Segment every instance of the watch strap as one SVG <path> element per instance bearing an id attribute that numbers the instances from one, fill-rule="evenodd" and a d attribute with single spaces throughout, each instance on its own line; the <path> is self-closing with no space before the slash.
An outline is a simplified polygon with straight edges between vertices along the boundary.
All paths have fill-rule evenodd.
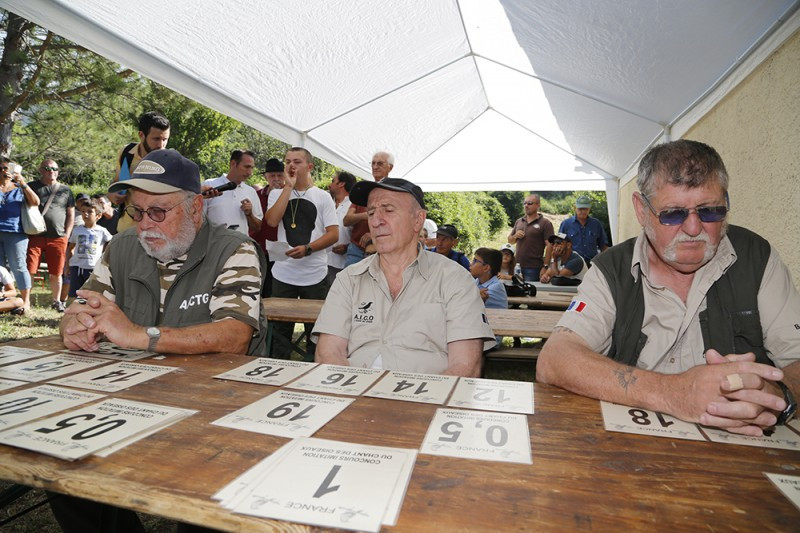
<path id="1" fill-rule="evenodd" d="M 797 403 L 790 389 L 782 382 L 778 380 L 777 384 L 781 389 L 785 400 L 787 404 L 786 408 L 777 416 L 777 425 L 785 424 L 794 418 L 797 408 Z"/>

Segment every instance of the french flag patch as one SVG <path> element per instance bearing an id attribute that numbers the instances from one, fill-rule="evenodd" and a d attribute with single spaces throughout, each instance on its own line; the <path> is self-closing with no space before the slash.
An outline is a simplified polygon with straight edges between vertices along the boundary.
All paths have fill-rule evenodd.
<path id="1" fill-rule="evenodd" d="M 570 304 L 566 311 L 570 311 L 581 312 L 586 308 L 586 303 L 581 301 L 575 300 L 573 300 Z"/>

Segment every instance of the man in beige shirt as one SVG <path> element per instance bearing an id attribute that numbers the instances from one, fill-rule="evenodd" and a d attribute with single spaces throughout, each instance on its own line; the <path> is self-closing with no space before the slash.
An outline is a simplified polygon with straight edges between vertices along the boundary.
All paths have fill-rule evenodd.
<path id="1" fill-rule="evenodd" d="M 589 397 L 670 414 L 682 419 L 757 437 L 773 425 L 790 421 L 797 406 L 793 398 L 800 394 L 800 297 L 784 264 L 766 240 L 743 228 L 726 225 L 728 176 L 721 158 L 713 148 L 699 142 L 682 140 L 653 147 L 641 161 L 633 204 L 644 233 L 597 256 L 579 288 L 578 293 L 542 351 L 537 364 L 537 381 L 554 384 Z"/>
<path id="2" fill-rule="evenodd" d="M 469 274 L 464 268 L 442 255 L 426 251 L 419 245 L 418 237 L 426 216 L 422 192 L 419 187 L 403 179 L 385 178 L 379 183 L 362 181 L 356 184 L 349 195 L 353 204 L 367 206 L 369 228 L 377 253 L 343 270 L 335 279 L 311 336 L 319 336 L 316 362 L 414 372 L 466 376 L 479 376 L 483 352 L 496 344 L 478 290 Z"/>

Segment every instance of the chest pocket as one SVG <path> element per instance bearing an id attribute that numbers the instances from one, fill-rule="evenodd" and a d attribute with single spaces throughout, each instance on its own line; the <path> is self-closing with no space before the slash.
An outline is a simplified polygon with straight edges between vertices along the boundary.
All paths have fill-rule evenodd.
<path id="1" fill-rule="evenodd" d="M 731 321 L 734 339 L 734 346 L 738 349 L 741 346 L 763 347 L 763 340 L 760 322 L 760 315 L 758 310 L 746 310 L 732 313 L 731 317 Z M 744 353 L 739 351 L 736 353 Z"/>

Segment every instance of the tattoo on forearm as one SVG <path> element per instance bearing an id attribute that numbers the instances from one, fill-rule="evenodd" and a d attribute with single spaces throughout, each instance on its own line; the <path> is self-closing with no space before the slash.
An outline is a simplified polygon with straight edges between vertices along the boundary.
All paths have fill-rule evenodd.
<path id="1" fill-rule="evenodd" d="M 627 392 L 628 386 L 634 384 L 637 379 L 633 372 L 634 372 L 634 368 L 626 368 L 624 369 L 615 369 L 614 373 L 617 377 L 619 383 L 622 388 Z"/>

